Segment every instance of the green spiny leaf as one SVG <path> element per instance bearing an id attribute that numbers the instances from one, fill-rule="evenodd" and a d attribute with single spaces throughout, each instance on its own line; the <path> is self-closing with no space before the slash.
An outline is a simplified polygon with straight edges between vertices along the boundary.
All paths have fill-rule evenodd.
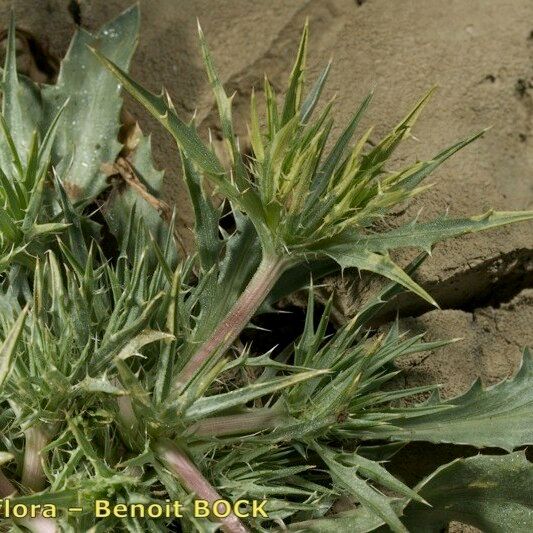
<path id="1" fill-rule="evenodd" d="M 406 507 L 402 520 L 409 531 L 442 531 L 452 520 L 471 525 L 483 531 L 512 531 L 518 533 L 529 533 L 533 528 L 533 465 L 527 460 L 523 451 L 511 454 L 499 456 L 481 455 L 464 459 L 458 459 L 438 469 L 416 487 L 417 492 L 430 503 L 431 509 L 414 502 Z"/>
<path id="2" fill-rule="evenodd" d="M 116 139 L 120 125 L 119 114 L 122 103 L 116 81 L 107 71 L 103 70 L 87 47 L 98 46 L 99 50 L 123 69 L 127 69 L 137 42 L 139 19 L 139 6 L 133 6 L 113 21 L 105 25 L 94 37 L 82 28 L 78 29 L 62 64 L 57 83 L 43 88 L 43 99 L 47 114 L 52 117 L 67 98 L 69 102 L 63 114 L 61 125 L 56 135 L 53 150 L 54 161 L 58 161 L 57 170 L 61 176 L 69 165 L 68 176 L 65 176 L 65 186 L 71 198 L 78 200 L 94 197 L 106 187 L 106 178 L 101 169 L 102 163 L 114 161 L 121 147 Z"/>
<path id="3" fill-rule="evenodd" d="M 41 118 L 41 106 L 37 88 L 35 84 L 26 78 L 21 76 L 17 73 L 16 56 L 15 18 L 11 16 L 8 34 L 6 55 L 2 83 L 2 91 L 3 95 L 2 102 L 2 127 L 10 132 L 8 142 L 10 150 L 5 150 L 5 145 L 0 144 L 0 151 L 3 170 L 7 173 L 12 160 L 20 175 L 22 176 L 22 163 L 26 158 L 29 151 L 34 131 L 39 129 L 39 125 Z"/>
<path id="4" fill-rule="evenodd" d="M 187 410 L 186 416 L 191 419 L 195 419 L 207 416 L 217 412 L 223 411 L 236 406 L 243 405 L 252 400 L 293 386 L 298 383 L 326 374 L 328 370 L 315 370 L 311 371 L 297 373 L 291 376 L 276 379 L 262 383 L 255 383 L 230 392 L 213 396 L 209 396 L 198 400 Z"/>
<path id="5" fill-rule="evenodd" d="M 159 341 L 169 341 L 175 338 L 173 335 L 164 332 L 151 330 L 144 330 L 129 341 L 120 351 L 117 356 L 117 359 L 124 360 L 139 354 L 139 349 L 148 344 Z"/>
<path id="6" fill-rule="evenodd" d="M 533 444 L 533 356 L 527 349 L 524 354 L 522 365 L 516 376 L 484 390 L 479 380 L 464 395 L 442 402 L 448 409 L 424 416 L 394 420 L 394 427 L 384 430 L 384 434 L 379 431 L 380 436 L 402 441 L 428 441 L 438 443 L 444 442 L 482 447 L 500 447 L 510 451 L 520 446 Z"/>
<path id="7" fill-rule="evenodd" d="M 7 334 L 0 348 L 0 390 L 2 390 L 5 381 L 12 367 L 12 360 L 18 346 L 18 343 L 21 336 L 28 311 L 28 307 L 26 306 L 20 314 Z"/>
<path id="8" fill-rule="evenodd" d="M 284 106 L 282 113 L 280 126 L 282 127 L 294 118 L 300 109 L 303 88 L 305 68 L 309 31 L 308 21 L 306 21 L 300 41 L 297 55 L 289 80 L 289 86 L 285 96 Z"/>
<path id="9" fill-rule="evenodd" d="M 344 466 L 335 459 L 335 454 L 325 447 L 315 445 L 315 449 L 327 465 L 334 481 L 339 487 L 353 495 L 361 504 L 387 523 L 393 531 L 401 533 L 408 533 L 408 532 L 391 506 L 390 499 L 373 488 L 365 481 L 357 475 L 357 468 Z"/>
<path id="10" fill-rule="evenodd" d="M 123 85 L 126 90 L 136 99 L 168 130 L 187 157 L 203 170 L 215 176 L 223 174 L 224 170 L 214 153 L 208 149 L 200 139 L 195 129 L 179 119 L 175 112 L 162 97 L 152 94 L 130 78 L 126 72 L 97 49 L 91 50 L 106 67 Z"/>
<path id="11" fill-rule="evenodd" d="M 383 253 L 391 249 L 410 247 L 419 248 L 429 252 L 434 244 L 443 240 L 474 232 L 486 230 L 513 223 L 531 220 L 533 219 L 533 211 L 524 211 L 504 212 L 490 211 L 485 214 L 469 218 L 457 219 L 440 218 L 426 223 L 418 223 L 414 222 L 388 232 L 363 236 L 350 235 L 350 240 L 359 246 L 374 252 Z M 348 243 L 348 239 L 342 237 L 338 240 Z"/>
<path id="12" fill-rule="evenodd" d="M 354 267 L 363 270 L 369 271 L 383 276 L 407 288 L 434 306 L 438 307 L 438 305 L 432 297 L 421 287 L 417 284 L 399 267 L 387 256 L 374 253 L 368 249 L 344 243 L 345 244 L 335 244 L 325 248 L 325 252 L 343 268 L 347 268 Z"/>

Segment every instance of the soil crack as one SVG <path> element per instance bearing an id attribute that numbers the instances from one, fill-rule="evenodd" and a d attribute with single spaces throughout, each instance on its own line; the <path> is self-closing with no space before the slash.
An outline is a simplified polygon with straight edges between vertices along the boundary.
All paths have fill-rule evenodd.
<path id="1" fill-rule="evenodd" d="M 69 14 L 70 14 L 74 23 L 78 26 L 82 26 L 82 15 L 81 4 L 79 0 L 70 0 L 68 7 Z"/>
<path id="2" fill-rule="evenodd" d="M 505 254 L 479 262 L 466 271 L 460 272 L 441 281 L 424 285 L 425 289 L 434 297 L 439 304 L 441 309 L 460 310 L 470 313 L 480 308 L 492 308 L 496 309 L 509 302 L 522 291 L 529 288 L 533 288 L 533 249 L 521 248 Z M 398 315 L 402 317 L 418 317 L 434 309 L 428 304 L 409 293 L 402 293 L 385 307 L 376 319 L 376 324 L 380 325 L 393 319 Z"/>

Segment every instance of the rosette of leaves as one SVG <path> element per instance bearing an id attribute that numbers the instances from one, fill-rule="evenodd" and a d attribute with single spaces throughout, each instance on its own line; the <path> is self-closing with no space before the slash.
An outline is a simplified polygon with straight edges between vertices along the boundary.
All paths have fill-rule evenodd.
<path id="1" fill-rule="evenodd" d="M 39 532 L 78 531 L 279 531 L 438 531 L 454 519 L 488 530 L 530 531 L 533 526 L 532 468 L 518 448 L 533 443 L 533 365 L 527 352 L 518 375 L 487 390 L 476 383 L 466 395 L 443 401 L 434 392 L 426 402 L 403 404 L 399 401 L 436 388 L 393 389 L 389 384 L 398 373 L 393 361 L 403 355 L 436 349 L 450 341 L 424 342 L 423 336 L 407 337 L 394 325 L 382 335 L 371 330 L 368 323 L 384 304 L 405 288 L 431 299 L 411 278 L 424 255 L 402 270 L 387 257 L 388 249 L 412 245 L 426 250 L 444 238 L 533 217 L 532 212 L 492 213 L 469 219 L 417 223 L 380 233 L 373 223 L 389 209 L 419 193 L 421 180 L 435 167 L 476 136 L 458 143 L 434 158 L 395 173 L 383 172 L 394 147 L 407 135 L 421 104 L 380 144 L 368 150 L 363 137 L 350 148 L 350 140 L 368 99 L 329 152 L 325 141 L 331 127 L 330 104 L 311 121 L 329 66 L 304 99 L 302 95 L 306 28 L 282 107 L 278 108 L 270 84 L 265 83 L 267 125 L 261 132 L 253 98 L 250 126 L 253 154 L 247 159 L 241 152 L 231 124 L 230 104 L 215 73 L 202 36 L 204 55 L 219 107 L 232 168 L 225 169 L 191 126 L 179 119 L 169 102 L 144 92 L 118 66 L 101 57 L 129 91 L 146 104 L 176 138 L 181 152 L 184 176 L 195 210 L 197 251 L 177 261 L 172 224 L 157 238 L 144 199 L 129 196 L 127 215 L 112 207 L 128 224 L 116 224 L 119 249 L 111 251 L 81 208 L 108 187 L 98 165 L 89 183 L 84 182 L 84 149 L 95 155 L 91 144 L 60 144 L 51 150 L 50 162 L 59 177 L 52 182 L 51 211 L 64 226 L 59 240 L 47 240 L 25 275 L 24 290 L 13 290 L 14 263 L 8 263 L 0 299 L 0 497 L 23 503 L 54 503 L 61 509 L 60 516 L 5 521 L 0 527 Z M 311 281 L 341 266 L 373 271 L 390 280 L 346 326 L 333 333 L 329 326 L 330 302 L 317 317 Z M 459 443 L 479 447 L 498 447 L 512 453 L 474 457 L 446 464 L 413 488 L 392 475 L 385 464 L 404 443 L 413 441 Z M 301 287 L 309 287 L 306 323 L 297 339 L 264 353 L 235 341 L 257 312 L 277 312 L 273 305 L 281 296 Z M 180 521 L 134 517 L 95 519 L 91 505 L 97 497 L 124 504 L 162 503 L 177 498 L 184 504 Z M 232 513 L 217 522 L 193 516 L 192 498 L 220 499 L 266 499 L 267 517 L 240 518 Z M 135 37 L 137 10 L 132 9 L 99 33 L 103 53 L 126 60 Z M 220 228 L 223 214 L 204 187 L 208 179 L 228 201 L 235 219 L 235 230 L 229 234 Z M 112 150 L 107 163 L 115 160 L 118 109 L 113 108 L 106 130 Z M 340 496 L 349 497 L 352 509 L 336 516 L 332 509 Z M 98 85 L 113 79 L 103 70 L 97 72 Z M 95 104 L 109 96 L 100 86 L 95 93 Z M 66 508 L 81 506 L 84 512 L 68 515 Z M 273 345 L 283 343 L 272 331 Z M 116 82 L 108 94 L 114 102 Z M 75 39 L 90 39 L 83 31 Z M 81 156 L 81 164 L 66 163 Z M 91 129 L 91 115 L 83 128 Z"/>

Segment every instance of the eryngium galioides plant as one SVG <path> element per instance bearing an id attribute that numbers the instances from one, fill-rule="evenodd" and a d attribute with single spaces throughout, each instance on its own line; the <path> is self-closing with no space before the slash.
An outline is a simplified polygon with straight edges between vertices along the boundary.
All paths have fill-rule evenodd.
<path id="1" fill-rule="evenodd" d="M 454 519 L 488 530 L 529 531 L 533 526 L 533 470 L 518 448 L 533 443 L 533 362 L 527 352 L 517 376 L 485 390 L 478 382 L 465 395 L 443 402 L 432 386 L 403 389 L 391 387 L 397 357 L 438 348 L 456 340 L 428 341 L 401 333 L 397 324 L 378 334 L 369 323 L 386 302 L 406 288 L 434 304 L 432 297 L 410 277 L 436 243 L 446 238 L 533 218 L 530 212 L 492 212 L 465 219 L 440 218 L 383 230 L 377 224 L 392 208 L 422 192 L 427 174 L 482 133 L 460 141 L 429 160 L 393 172 L 388 163 L 397 145 L 408 136 L 427 96 L 382 140 L 369 148 L 367 132 L 351 141 L 372 96 L 366 97 L 338 139 L 331 139 L 333 101 L 321 107 L 317 104 L 329 71 L 329 64 L 307 93 L 303 84 L 308 35 L 306 26 L 282 104 L 267 80 L 262 91 L 266 102 L 261 113 L 252 93 L 249 126 L 251 153 L 245 155 L 235 135 L 229 99 L 217 75 L 201 30 L 200 42 L 218 108 L 229 165 L 223 165 L 190 125 L 179 118 L 167 96 L 154 97 L 125 73 L 137 39 L 138 9 L 134 6 L 93 36 L 82 30 L 76 34 L 55 86 L 38 86 L 16 73 L 12 24 L 3 81 L 0 240 L 0 496 L 13 503 L 57 506 L 57 515 L 41 506 L 34 517 L 5 516 L 1 527 L 38 531 L 172 531 L 178 521 L 183 531 L 439 531 Z M 113 76 L 161 122 L 176 140 L 195 215 L 196 250 L 187 257 L 176 246 L 173 217 L 168 225 L 158 215 L 161 175 L 153 168 L 149 140 L 138 131 L 121 147 L 118 141 L 120 98 Z M 387 278 L 381 290 L 343 327 L 334 332 L 329 325 L 331 302 L 316 316 L 313 281 L 345 267 L 365 270 Z M 507 455 L 473 457 L 444 465 L 413 488 L 393 476 L 383 463 L 412 440 L 507 449 Z M 276 313 L 275 301 L 303 287 L 309 294 L 305 324 L 296 341 L 288 342 L 272 331 L 272 349 L 263 353 L 236 340 L 257 313 Z M 194 499 L 214 500 L 267 500 L 257 516 L 195 516 Z M 143 513 L 94 517 L 94 500 L 141 507 L 179 499 L 181 516 L 155 518 Z M 424 251 L 403 270 L 390 259 L 389 251 L 407 247 Z M 220 228 L 224 209 L 214 201 L 213 188 L 230 206 L 236 228 L 230 234 Z M 340 496 L 350 498 L 352 509 L 337 516 L 331 510 Z M 429 398 L 423 403 L 401 401 L 423 393 Z M 101 163 L 114 163 L 107 179 Z M 111 72 L 104 70 L 89 46 Z"/>

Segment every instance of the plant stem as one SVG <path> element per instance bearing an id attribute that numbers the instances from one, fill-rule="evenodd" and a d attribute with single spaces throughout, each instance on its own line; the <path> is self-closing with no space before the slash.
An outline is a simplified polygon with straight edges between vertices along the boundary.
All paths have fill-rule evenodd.
<path id="1" fill-rule="evenodd" d="M 15 487 L 3 473 L 0 469 L 0 498 L 6 498 L 12 495 L 18 491 Z"/>
<path id="2" fill-rule="evenodd" d="M 117 398 L 118 411 L 117 413 L 120 424 L 119 425 L 123 438 L 128 447 L 132 450 L 137 449 L 136 445 L 139 423 L 134 411 L 132 402 L 130 396 L 122 396 Z"/>
<path id="3" fill-rule="evenodd" d="M 49 443 L 49 438 L 45 430 L 40 427 L 32 427 L 25 431 L 25 448 L 21 484 L 35 492 L 41 491 L 44 488 L 46 479 L 41 462 L 41 450 Z"/>
<path id="4" fill-rule="evenodd" d="M 275 256 L 264 256 L 258 268 L 245 289 L 230 311 L 208 339 L 196 351 L 177 377 L 176 384 L 178 388 L 184 386 L 201 366 L 209 359 L 215 355 L 222 356 L 246 326 L 269 293 L 284 271 L 290 264 L 287 258 Z"/>
<path id="5" fill-rule="evenodd" d="M 255 409 L 245 413 L 232 415 L 208 418 L 202 420 L 192 425 L 189 429 L 190 435 L 212 437 L 233 435 L 243 433 L 252 433 L 268 429 L 272 429 L 282 424 L 285 417 L 282 411 L 271 408 L 265 408 L 263 409 Z"/>
<path id="6" fill-rule="evenodd" d="M 45 518 L 41 516 L 35 516 L 37 517 L 17 520 L 18 523 L 22 525 L 30 531 L 34 533 L 57 533 L 58 529 L 54 521 L 48 518 Z M 0 498 L 7 498 L 15 496 L 19 493 L 16 488 L 3 473 L 0 469 Z"/>
<path id="7" fill-rule="evenodd" d="M 33 533 L 57 533 L 59 530 L 56 525 L 54 521 L 51 519 L 40 516 L 35 516 L 37 517 L 31 518 L 20 519 L 20 523 L 26 528 Z"/>
<path id="8" fill-rule="evenodd" d="M 154 450 L 157 453 L 158 457 L 178 480 L 188 492 L 193 493 L 198 497 L 209 502 L 211 507 L 215 501 L 222 499 L 215 489 L 203 475 L 186 454 L 174 443 L 167 439 L 163 439 L 155 443 Z M 248 533 L 249 531 L 232 511 L 227 517 L 220 519 L 222 524 L 222 530 L 226 533 Z"/>

